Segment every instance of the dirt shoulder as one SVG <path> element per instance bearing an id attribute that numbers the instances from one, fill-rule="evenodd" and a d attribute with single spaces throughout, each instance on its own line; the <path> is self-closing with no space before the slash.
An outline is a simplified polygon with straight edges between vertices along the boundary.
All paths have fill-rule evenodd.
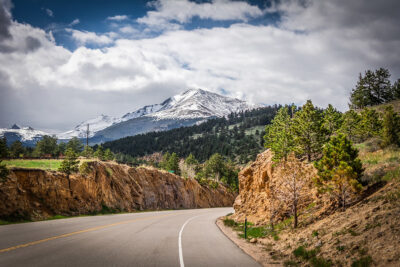
<path id="1" fill-rule="evenodd" d="M 255 260 L 263 266 L 283 266 L 281 262 L 273 259 L 273 255 L 269 255 L 272 253 L 267 251 L 264 245 L 258 244 L 257 242 L 251 243 L 242 238 L 239 237 L 237 232 L 232 229 L 232 228 L 225 226 L 223 220 L 226 216 L 218 218 L 216 224 L 225 235 L 234 243 L 247 254 L 251 256 Z"/>

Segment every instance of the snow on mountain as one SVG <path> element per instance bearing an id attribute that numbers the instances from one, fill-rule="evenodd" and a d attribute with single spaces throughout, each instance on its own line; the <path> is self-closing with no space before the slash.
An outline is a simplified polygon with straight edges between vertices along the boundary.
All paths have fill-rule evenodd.
<path id="1" fill-rule="evenodd" d="M 82 122 L 73 129 L 69 131 L 57 134 L 58 139 L 65 140 L 71 139 L 72 137 L 85 138 L 86 136 L 87 125 L 89 124 L 89 137 L 94 139 L 107 133 L 112 135 L 112 139 L 135 134 L 169 129 L 176 127 L 188 126 L 202 122 L 212 117 L 221 117 L 226 116 L 233 112 L 238 112 L 256 108 L 260 106 L 249 104 L 241 100 L 224 96 L 200 89 L 191 89 L 169 98 L 159 104 L 148 105 L 119 117 L 115 117 L 103 115 Z M 15 124 L 9 129 L 0 129 L 0 136 L 6 135 L 7 139 L 14 140 L 28 141 L 32 143 L 40 140 L 43 135 L 50 135 L 49 133 L 35 130 L 29 127 L 21 127 Z"/>
<path id="2" fill-rule="evenodd" d="M 72 130 L 58 134 L 56 135 L 60 139 L 71 139 L 72 137 L 85 138 L 86 138 L 87 125 L 89 124 L 89 137 L 90 137 L 94 136 L 96 132 L 100 131 L 116 123 L 121 122 L 121 118 L 118 118 L 105 115 L 101 115 L 95 118 L 84 121 L 79 124 Z"/>
<path id="3" fill-rule="evenodd" d="M 41 138 L 45 135 L 52 135 L 43 131 L 37 130 L 36 130 L 31 127 L 22 127 L 15 124 L 10 128 L 0 128 L 0 137 L 6 136 L 9 140 L 10 135 L 11 136 L 19 137 L 17 138 L 22 142 L 29 141 L 33 141 Z"/>
<path id="4" fill-rule="evenodd" d="M 146 115 L 159 119 L 189 119 L 213 117 L 213 116 L 220 117 L 226 116 L 233 112 L 238 112 L 255 108 L 259 106 L 249 104 L 244 101 L 234 98 L 227 97 L 214 93 L 200 89 L 190 89 L 181 94 L 172 97 L 163 102 L 164 106 L 159 111 Z"/>

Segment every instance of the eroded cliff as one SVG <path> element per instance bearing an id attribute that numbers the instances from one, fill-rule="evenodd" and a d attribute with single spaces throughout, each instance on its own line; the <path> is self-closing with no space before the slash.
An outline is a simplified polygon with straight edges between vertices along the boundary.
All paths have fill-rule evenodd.
<path id="1" fill-rule="evenodd" d="M 95 213 L 101 211 L 103 208 L 122 211 L 193 208 L 201 208 L 231 206 L 236 195 L 220 184 L 216 189 L 201 185 L 194 179 L 184 179 L 176 175 L 155 169 L 141 168 L 135 168 L 114 163 L 100 162 L 89 162 L 87 175 L 73 174 L 68 177 L 60 172 L 52 172 L 36 169 L 13 169 L 6 181 L 0 183 L 0 217 L 6 219 L 25 219 L 36 220 L 59 214 L 66 215 L 74 215 Z"/>

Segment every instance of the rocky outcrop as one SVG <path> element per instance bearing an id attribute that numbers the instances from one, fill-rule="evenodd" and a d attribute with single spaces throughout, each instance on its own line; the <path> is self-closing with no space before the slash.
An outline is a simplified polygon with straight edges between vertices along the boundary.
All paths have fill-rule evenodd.
<path id="1" fill-rule="evenodd" d="M 266 224 L 270 222 L 271 215 L 275 217 L 275 221 L 290 216 L 291 211 L 289 206 L 284 203 L 276 194 L 281 188 L 286 178 L 287 169 L 290 164 L 286 165 L 286 172 L 285 171 L 282 164 L 278 164 L 272 161 L 273 155 L 270 150 L 267 150 L 258 155 L 256 161 L 245 167 L 239 174 L 239 194 L 234 203 L 235 214 L 231 217 L 238 221 L 244 221 L 245 217 L 251 222 L 257 224 Z M 307 195 L 303 197 L 303 200 L 299 208 L 303 208 L 317 199 L 315 190 L 312 186 L 312 179 L 308 179 L 308 183 L 305 186 L 305 191 L 307 191 Z M 299 162 L 304 175 L 312 177 L 316 174 L 316 170 L 313 165 L 305 162 Z"/>
<path id="2" fill-rule="evenodd" d="M 216 189 L 200 185 L 195 179 L 184 179 L 176 175 L 155 169 L 141 168 L 135 168 L 114 163 L 98 162 L 89 162 L 87 175 L 76 174 L 70 175 L 69 180 L 65 174 L 57 172 L 52 172 L 36 169 L 13 169 L 6 181 L 0 183 L 0 218 L 7 219 L 27 219 L 36 220 L 59 214 L 64 215 L 74 215 L 95 213 L 105 209 L 121 211 L 196 208 L 202 208 L 226 206 L 231 206 L 236 195 L 220 184 Z"/>

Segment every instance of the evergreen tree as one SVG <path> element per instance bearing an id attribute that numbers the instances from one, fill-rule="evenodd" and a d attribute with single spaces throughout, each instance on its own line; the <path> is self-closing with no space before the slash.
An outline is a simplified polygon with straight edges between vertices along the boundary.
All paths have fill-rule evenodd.
<path id="1" fill-rule="evenodd" d="M 345 161 L 341 161 L 338 167 L 334 168 L 332 175 L 332 180 L 326 183 L 326 187 L 328 192 L 335 196 L 338 201 L 341 205 L 344 210 L 347 204 L 347 199 L 351 198 L 352 194 L 358 193 L 362 190 L 362 186 L 357 179 L 357 174 Z"/>
<path id="2" fill-rule="evenodd" d="M 298 155 L 306 155 L 309 162 L 317 155 L 322 151 L 323 140 L 324 138 L 321 125 L 322 121 L 320 112 L 316 109 L 310 100 L 308 100 L 305 105 L 303 105 L 302 109 L 295 114 L 293 122 L 293 132 L 294 136 L 295 150 Z"/>
<path id="3" fill-rule="evenodd" d="M 58 157 L 60 155 L 64 155 L 65 153 L 67 144 L 63 142 L 61 142 L 58 144 L 57 153 Z"/>
<path id="4" fill-rule="evenodd" d="M 366 108 L 362 110 L 360 115 L 361 119 L 359 123 L 359 128 L 361 141 L 363 141 L 367 139 L 375 136 L 379 136 L 382 126 L 382 124 L 379 118 L 379 114 L 373 109 Z"/>
<path id="5" fill-rule="evenodd" d="M 65 153 L 65 158 L 61 163 L 60 168 L 59 166 L 59 171 L 65 173 L 67 176 L 69 187 L 70 191 L 71 190 L 70 175 L 71 173 L 79 171 L 78 170 L 79 162 L 77 159 L 77 155 L 73 150 L 72 148 L 68 148 Z"/>
<path id="6" fill-rule="evenodd" d="M 318 175 L 315 180 L 316 185 L 322 192 L 330 192 L 335 191 L 334 188 L 339 187 L 343 184 L 345 184 L 344 180 L 355 189 L 360 186 L 357 184 L 360 182 L 363 171 L 362 164 L 358 156 L 358 150 L 353 147 L 352 143 L 345 135 L 340 133 L 336 136 L 332 136 L 327 144 L 325 144 L 322 157 L 319 161 L 315 163 L 315 166 L 318 171 Z"/>
<path id="7" fill-rule="evenodd" d="M 333 134 L 340 128 L 343 121 L 342 114 L 338 111 L 330 104 L 329 104 L 327 108 L 324 110 L 323 115 L 323 119 L 322 126 L 327 134 L 328 138 Z"/>
<path id="8" fill-rule="evenodd" d="M 23 143 L 18 140 L 14 142 L 13 142 L 10 147 L 10 153 L 12 158 L 19 158 L 24 156 L 25 152 L 25 150 L 22 144 Z"/>
<path id="9" fill-rule="evenodd" d="M 94 154 L 94 158 L 95 157 L 102 161 L 105 160 L 104 150 L 102 146 L 103 145 L 99 145 L 97 148 L 97 149 Z"/>
<path id="10" fill-rule="evenodd" d="M 88 158 L 92 158 L 94 153 L 93 148 L 91 146 L 87 146 L 87 144 L 84 148 L 84 149 L 81 154 L 84 157 Z"/>
<path id="11" fill-rule="evenodd" d="M 0 159 L 8 158 L 9 156 L 9 149 L 8 149 L 6 137 L 2 137 L 4 138 L 0 138 Z"/>
<path id="12" fill-rule="evenodd" d="M 264 138 L 265 141 L 264 146 L 271 149 L 274 153 L 274 160 L 277 161 L 283 158 L 286 160 L 289 153 L 293 151 L 294 145 L 292 130 L 292 123 L 291 118 L 289 114 L 289 106 L 284 107 L 280 108 L 270 125 L 266 126 Z"/>
<path id="13" fill-rule="evenodd" d="M 348 110 L 343 116 L 343 122 L 341 128 L 340 127 L 340 132 L 346 135 L 351 141 L 356 142 L 360 140 L 361 138 L 362 131 L 360 126 L 361 124 L 361 117 L 358 113 L 353 110 Z"/>
<path id="14" fill-rule="evenodd" d="M 168 159 L 167 165 L 167 169 L 168 171 L 172 171 L 176 174 L 178 175 L 180 174 L 179 167 L 179 158 L 175 152 L 173 152 Z"/>
<path id="15" fill-rule="evenodd" d="M 110 160 L 108 161 L 114 160 L 114 154 L 112 153 L 110 149 L 106 149 L 104 155 L 104 159 L 106 160 Z"/>
<path id="16" fill-rule="evenodd" d="M 382 142 L 382 146 L 384 147 L 388 146 L 392 144 L 396 145 L 400 145 L 400 120 L 399 116 L 395 113 L 392 106 L 387 106 L 385 109 L 383 117 Z"/>
<path id="17" fill-rule="evenodd" d="M 78 154 L 79 153 L 83 150 L 83 145 L 81 141 L 81 140 L 76 137 L 72 137 L 74 138 L 70 139 L 66 146 L 66 149 L 71 149 L 76 153 Z"/>
<path id="18" fill-rule="evenodd" d="M 216 153 L 212 155 L 209 160 L 206 161 L 205 166 L 205 173 L 207 176 L 211 176 L 215 177 L 217 181 L 220 181 L 224 173 L 225 169 L 225 163 L 223 157 L 218 153 Z"/>
<path id="19" fill-rule="evenodd" d="M 400 99 L 400 79 L 398 79 L 394 84 L 392 88 L 393 99 Z"/>
<path id="20" fill-rule="evenodd" d="M 363 108 L 388 102 L 393 99 L 393 89 L 389 80 L 390 74 L 388 69 L 380 68 L 374 72 L 370 70 L 366 71 L 364 76 L 360 75 L 356 87 L 352 89 L 350 100 L 350 108 L 357 109 Z"/>
<path id="21" fill-rule="evenodd" d="M 198 165 L 199 163 L 196 159 L 192 153 L 190 153 L 188 157 L 185 159 L 185 163 L 189 165 Z"/>
<path id="22" fill-rule="evenodd" d="M 171 155 L 169 152 L 167 152 L 163 154 L 163 157 L 161 162 L 160 163 L 160 167 L 165 170 L 168 170 L 168 162 Z"/>
<path id="23" fill-rule="evenodd" d="M 37 155 L 39 156 L 50 155 L 54 157 L 55 156 L 57 156 L 58 148 L 57 142 L 57 138 L 54 136 L 49 136 L 45 135 L 41 140 L 36 143 L 36 147 L 35 150 Z"/>

